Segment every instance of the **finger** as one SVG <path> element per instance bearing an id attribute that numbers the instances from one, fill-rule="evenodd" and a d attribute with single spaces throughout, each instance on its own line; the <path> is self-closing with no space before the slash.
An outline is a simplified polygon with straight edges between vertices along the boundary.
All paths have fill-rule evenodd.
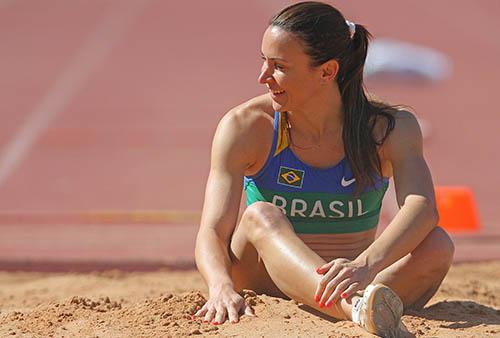
<path id="1" fill-rule="evenodd" d="M 325 271 L 323 276 L 318 284 L 317 289 L 316 287 L 315 301 L 319 301 L 323 292 L 323 291 L 328 283 L 339 271 L 342 267 L 340 265 L 332 264 L 332 265 L 328 271 Z"/>
<path id="2" fill-rule="evenodd" d="M 339 265 L 334 265 L 321 279 L 318 284 L 316 290 L 314 298 L 316 302 L 318 302 L 323 298 L 323 294 L 327 284 L 331 281 L 330 280 L 336 276 L 342 267 Z"/>
<path id="3" fill-rule="evenodd" d="M 228 308 L 228 316 L 230 323 L 235 323 L 239 322 L 239 315 L 237 310 L 235 306 L 231 305 Z"/>
<path id="4" fill-rule="evenodd" d="M 341 266 L 345 263 L 351 262 L 347 259 L 343 258 L 338 258 L 326 263 L 318 268 L 317 271 L 319 273 L 323 273 L 329 270 L 332 266 L 337 265 L 341 265 Z"/>
<path id="5" fill-rule="evenodd" d="M 325 288 L 320 299 L 320 306 L 321 308 L 321 304 L 325 305 L 327 301 L 338 286 L 342 281 L 350 277 L 352 273 L 348 270 L 344 269 L 342 269 L 338 274 L 331 279 L 325 287 Z"/>
<path id="6" fill-rule="evenodd" d="M 316 272 L 319 274 L 323 274 L 329 270 L 335 264 L 335 260 L 333 260 L 331 261 L 326 263 L 316 269 Z"/>
<path id="7" fill-rule="evenodd" d="M 218 307 L 217 310 L 214 321 L 211 323 L 217 325 L 224 323 L 226 319 L 226 316 L 227 312 L 226 307 Z"/>
<path id="8" fill-rule="evenodd" d="M 202 308 L 195 313 L 194 316 L 204 316 L 208 310 L 207 303 L 205 303 Z"/>
<path id="9" fill-rule="evenodd" d="M 323 278 L 328 280 L 329 281 L 331 280 L 340 274 L 341 272 L 346 271 L 346 269 L 344 265 L 340 264 L 337 264 L 324 274 Z"/>
<path id="10" fill-rule="evenodd" d="M 345 279 L 340 282 L 335 289 L 328 299 L 324 304 L 328 307 L 340 300 L 340 295 L 352 284 L 352 280 L 348 279 Z"/>
<path id="11" fill-rule="evenodd" d="M 216 312 L 215 308 L 211 307 L 213 308 L 209 308 L 207 312 L 204 317 L 204 319 L 203 321 L 208 323 L 211 322 Z"/>
<path id="12" fill-rule="evenodd" d="M 359 282 L 355 282 L 348 286 L 348 287 L 341 295 L 342 298 L 347 299 L 356 293 L 360 288 L 361 284 Z"/>

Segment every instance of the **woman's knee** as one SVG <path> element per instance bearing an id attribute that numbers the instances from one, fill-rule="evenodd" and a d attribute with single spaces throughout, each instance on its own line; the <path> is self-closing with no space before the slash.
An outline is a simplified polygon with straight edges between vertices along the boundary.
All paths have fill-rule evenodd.
<path id="1" fill-rule="evenodd" d="M 272 203 L 259 201 L 254 203 L 247 207 L 242 216 L 240 225 L 244 227 L 244 230 L 250 241 L 255 240 L 265 235 L 279 231 L 284 226 L 289 226 L 288 221 L 286 217 L 281 210 Z"/>
<path id="2" fill-rule="evenodd" d="M 438 226 L 432 230 L 417 248 L 420 254 L 426 255 L 429 259 L 429 261 L 433 262 L 437 265 L 446 269 L 447 270 L 451 264 L 453 259 L 455 248 L 453 242 L 450 237 L 444 229 Z"/>

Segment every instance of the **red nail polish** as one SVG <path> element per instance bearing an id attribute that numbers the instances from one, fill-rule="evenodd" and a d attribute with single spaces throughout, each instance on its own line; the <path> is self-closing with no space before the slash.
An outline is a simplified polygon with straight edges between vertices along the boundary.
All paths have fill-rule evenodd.
<path id="1" fill-rule="evenodd" d="M 322 268 L 317 268 L 316 271 L 318 274 L 321 274 L 320 269 Z"/>
<path id="2" fill-rule="evenodd" d="M 331 301 L 327 301 L 325 305 L 327 307 L 331 306 L 332 302 Z"/>
<path id="3" fill-rule="evenodd" d="M 325 305 L 322 301 L 319 305 L 320 308 L 323 308 Z"/>
<path id="4" fill-rule="evenodd" d="M 195 315 L 191 315 L 191 319 L 194 320 L 195 320 Z"/>
<path id="5" fill-rule="evenodd" d="M 341 294 L 341 297 L 345 299 L 346 298 L 348 297 L 348 294 L 345 292 Z"/>
<path id="6" fill-rule="evenodd" d="M 218 322 L 214 322 L 211 324 L 215 325 L 219 325 L 221 323 Z"/>
<path id="7" fill-rule="evenodd" d="M 315 298 L 314 298 L 316 302 L 320 302 L 319 301 L 321 297 L 319 296 L 315 296 Z"/>

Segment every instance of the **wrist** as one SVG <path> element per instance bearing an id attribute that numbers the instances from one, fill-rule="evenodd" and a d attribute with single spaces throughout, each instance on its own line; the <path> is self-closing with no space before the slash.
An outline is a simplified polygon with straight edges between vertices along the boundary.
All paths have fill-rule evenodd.
<path id="1" fill-rule="evenodd" d="M 226 289 L 234 290 L 234 285 L 232 281 L 230 280 L 221 280 L 210 284 L 208 287 L 210 295 L 211 294 L 217 293 L 223 290 L 228 290 Z"/>
<path id="2" fill-rule="evenodd" d="M 383 268 L 382 260 L 378 259 L 373 255 L 367 252 L 364 252 L 358 256 L 355 260 L 359 263 L 362 264 L 367 267 L 370 272 L 370 274 L 374 277 L 381 271 L 382 271 L 384 267 Z"/>

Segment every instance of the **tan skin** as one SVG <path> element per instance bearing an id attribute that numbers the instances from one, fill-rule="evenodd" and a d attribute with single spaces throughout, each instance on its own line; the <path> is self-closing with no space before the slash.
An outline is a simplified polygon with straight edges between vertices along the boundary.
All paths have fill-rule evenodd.
<path id="1" fill-rule="evenodd" d="M 438 226 L 432 179 L 422 153 L 422 137 L 418 123 L 412 113 L 401 111 L 395 114 L 396 126 L 379 150 L 383 177 L 393 177 L 400 210 L 382 234 L 375 240 L 375 229 L 362 232 L 341 234 L 296 234 L 288 220 L 279 209 L 267 202 L 257 202 L 247 208 L 238 223 L 238 215 L 244 175 L 253 175 L 260 170 L 268 157 L 272 144 L 274 111 L 289 111 L 293 144 L 290 149 L 304 162 L 313 167 L 323 168 L 335 165 L 345 156 L 342 138 L 342 105 L 336 80 L 339 64 L 334 59 L 312 69 L 301 42 L 291 34 L 275 27 L 269 27 L 264 34 L 262 44 L 263 64 L 259 82 L 267 86 L 270 93 L 252 99 L 228 112 L 220 122 L 212 144 L 211 167 L 206 189 L 202 218 L 196 245 L 196 263 L 209 288 L 209 300 L 195 315 L 205 321 L 217 324 L 229 321 L 235 323 L 242 314 L 253 315 L 253 310 L 237 292 L 245 288 L 272 295 L 292 298 L 336 318 L 351 320 L 352 302 L 369 283 L 382 283 L 388 285 L 401 297 L 406 307 L 422 307 L 436 291 L 449 268 L 453 254 L 453 245 L 447 234 Z M 386 124 L 382 119 L 377 122 L 373 137 L 381 139 Z M 284 91 L 281 95 L 275 95 L 270 92 Z"/>

